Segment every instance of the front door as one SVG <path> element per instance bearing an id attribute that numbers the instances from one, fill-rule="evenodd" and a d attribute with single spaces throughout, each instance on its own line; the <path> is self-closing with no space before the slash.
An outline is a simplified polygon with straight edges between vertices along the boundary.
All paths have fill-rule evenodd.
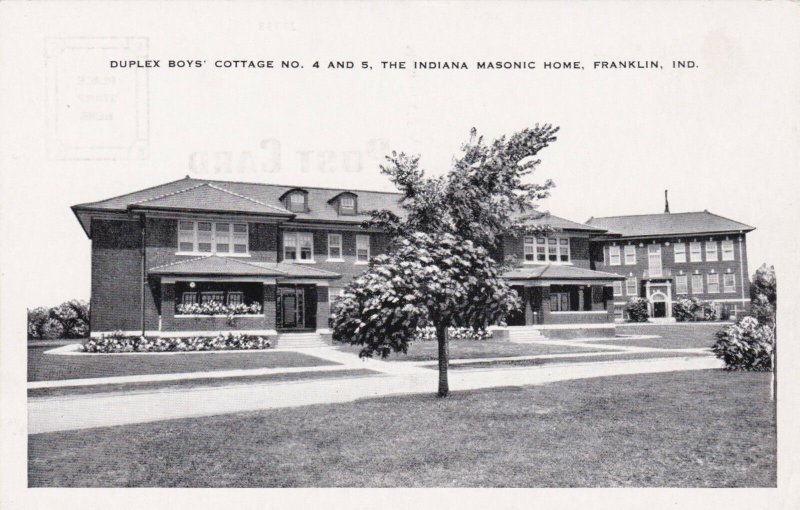
<path id="1" fill-rule="evenodd" d="M 653 302 L 653 314 L 654 318 L 666 318 L 666 302 Z"/>
<path id="2" fill-rule="evenodd" d="M 305 328 L 305 289 L 300 286 L 294 286 L 290 287 L 278 287 L 279 299 L 279 305 L 278 310 L 280 326 L 285 329 L 294 329 Z"/>

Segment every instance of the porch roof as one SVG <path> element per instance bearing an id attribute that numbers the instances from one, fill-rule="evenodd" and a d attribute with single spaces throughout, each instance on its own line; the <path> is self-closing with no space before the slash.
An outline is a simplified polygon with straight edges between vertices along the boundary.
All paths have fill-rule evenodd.
<path id="1" fill-rule="evenodd" d="M 626 278 L 621 275 L 611 273 L 592 270 L 569 265 L 555 264 L 544 264 L 540 265 L 532 265 L 515 268 L 503 274 L 501 277 L 512 280 L 573 280 L 580 281 L 589 280 L 622 280 Z"/>
<path id="2" fill-rule="evenodd" d="M 154 267 L 149 269 L 148 274 L 156 276 L 256 276 L 282 278 L 299 278 L 332 279 L 341 278 L 340 274 L 299 264 L 266 262 L 254 262 L 231 257 L 223 257 L 215 255 L 211 255 L 184 260 L 169 264 Z"/>

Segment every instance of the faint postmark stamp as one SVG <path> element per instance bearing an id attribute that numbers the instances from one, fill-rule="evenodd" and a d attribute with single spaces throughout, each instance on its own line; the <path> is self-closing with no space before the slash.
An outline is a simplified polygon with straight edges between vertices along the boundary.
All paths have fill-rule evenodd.
<path id="1" fill-rule="evenodd" d="M 112 59 L 140 59 L 148 54 L 148 37 L 121 37 L 99 38 L 67 37 L 45 39 L 45 52 L 47 81 L 47 150 L 50 158 L 63 160 L 144 159 L 148 157 L 149 136 L 148 95 L 148 78 L 144 69 L 111 69 L 107 62 Z"/>

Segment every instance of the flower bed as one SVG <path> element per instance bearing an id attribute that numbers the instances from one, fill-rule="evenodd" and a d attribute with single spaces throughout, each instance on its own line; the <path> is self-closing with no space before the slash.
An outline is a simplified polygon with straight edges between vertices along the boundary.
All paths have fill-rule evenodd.
<path id="1" fill-rule="evenodd" d="M 90 353 L 119 353 L 142 352 L 177 352 L 266 349 L 272 347 L 272 341 L 269 337 L 234 333 L 220 334 L 214 337 L 189 337 L 151 338 L 139 336 L 128 336 L 118 333 L 113 333 L 109 335 L 82 341 L 82 351 Z"/>
<path id="2" fill-rule="evenodd" d="M 211 301 L 206 303 L 193 303 L 185 304 L 181 303 L 176 306 L 176 313 L 182 315 L 226 315 L 230 316 L 252 314 L 262 314 L 262 306 L 260 302 L 255 302 L 248 304 L 243 303 L 231 305 L 227 305 L 217 301 Z"/>
<path id="3" fill-rule="evenodd" d="M 471 328 L 463 327 L 452 327 L 448 329 L 448 336 L 449 340 L 488 340 L 492 335 L 487 330 L 475 330 Z M 436 331 L 434 327 L 426 327 L 417 329 L 415 341 L 436 341 Z"/>

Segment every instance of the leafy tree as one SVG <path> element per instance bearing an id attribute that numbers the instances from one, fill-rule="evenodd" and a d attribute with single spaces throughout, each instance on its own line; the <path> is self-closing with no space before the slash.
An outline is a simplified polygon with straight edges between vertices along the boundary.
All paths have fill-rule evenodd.
<path id="1" fill-rule="evenodd" d="M 431 326 L 435 328 L 438 345 L 439 367 L 438 395 L 444 397 L 450 393 L 447 376 L 448 360 L 448 327 L 470 327 L 477 330 L 494 323 L 501 323 L 510 311 L 519 307 L 518 296 L 498 274 L 497 267 L 484 248 L 475 246 L 472 242 L 446 233 L 434 235 L 418 232 L 402 240 L 393 252 L 373 257 L 366 271 L 348 285 L 342 298 L 334 305 L 333 338 L 341 342 L 363 345 L 360 356 L 369 358 L 375 354 L 385 357 L 392 351 L 406 353 L 418 329 Z"/>
<path id="2" fill-rule="evenodd" d="M 763 264 L 754 273 L 750 289 L 751 299 L 751 309 L 754 316 L 756 317 L 760 324 L 774 326 L 775 322 L 777 297 L 777 289 L 776 276 L 774 266 L 769 266 Z"/>
<path id="3" fill-rule="evenodd" d="M 376 257 L 363 275 L 352 282 L 334 310 L 333 331 L 336 340 L 364 346 L 361 356 L 388 355 L 391 351 L 406 352 L 417 328 L 435 327 L 439 353 L 439 396 L 447 396 L 448 327 L 480 327 L 503 322 L 507 313 L 519 308 L 519 299 L 499 274 L 500 270 L 489 254 L 504 235 L 552 231 L 546 226 L 531 226 L 527 221 L 542 215 L 536 211 L 536 201 L 548 196 L 553 183 L 536 184 L 525 181 L 540 162 L 535 156 L 556 139 L 557 127 L 538 125 L 488 143 L 474 129 L 449 171 L 442 176 L 428 177 L 420 167 L 419 157 L 393 152 L 380 169 L 402 193 L 400 204 L 402 215 L 388 210 L 372 211 L 371 218 L 363 226 L 387 231 L 394 239 L 388 255 Z"/>

